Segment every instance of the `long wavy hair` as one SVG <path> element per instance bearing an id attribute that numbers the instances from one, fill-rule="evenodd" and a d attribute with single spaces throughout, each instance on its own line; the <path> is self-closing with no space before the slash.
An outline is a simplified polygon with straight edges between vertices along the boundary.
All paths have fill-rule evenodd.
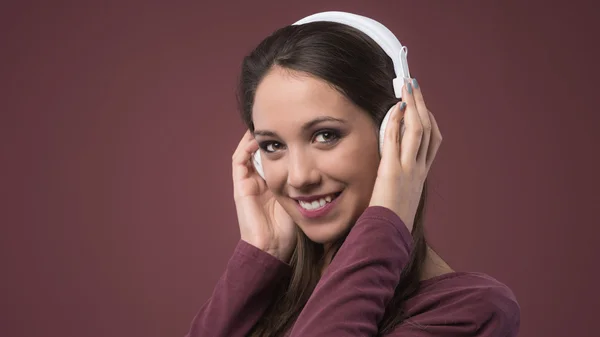
<path id="1" fill-rule="evenodd" d="M 273 66 L 310 74 L 326 81 L 367 113 L 377 125 L 381 123 L 388 109 L 397 102 L 392 85 L 392 80 L 395 76 L 392 61 L 376 42 L 360 31 L 349 26 L 331 22 L 316 22 L 307 24 L 287 26 L 277 30 L 261 42 L 243 60 L 238 90 L 238 100 L 241 117 L 249 129 L 253 132 L 252 111 L 257 86 Z M 249 334 L 253 337 L 279 337 L 284 335 L 293 325 L 319 281 L 324 252 L 322 245 L 313 242 L 299 229 L 297 246 L 291 258 L 292 275 L 278 284 L 275 298 Z M 412 233 L 414 244 L 409 263 L 403 270 L 393 297 L 386 307 L 385 313 L 379 324 L 379 334 L 383 335 L 408 318 L 403 307 L 404 302 L 418 290 L 423 263 L 426 257 L 427 249 L 423 226 L 423 220 L 427 191 L 426 181 L 415 218 Z M 335 248 L 344 243 L 342 238 Z"/>

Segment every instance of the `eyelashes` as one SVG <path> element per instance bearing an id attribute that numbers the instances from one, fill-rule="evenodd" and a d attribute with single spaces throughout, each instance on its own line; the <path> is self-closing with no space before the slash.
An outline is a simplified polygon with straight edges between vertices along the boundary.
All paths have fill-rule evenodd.
<path id="1" fill-rule="evenodd" d="M 333 130 L 322 130 L 314 134 L 315 135 L 314 140 L 320 143 L 325 144 L 329 144 L 333 143 L 337 141 L 341 138 L 341 133 L 337 131 Z"/>
<path id="2" fill-rule="evenodd" d="M 326 129 L 324 130 L 320 130 L 313 135 L 313 141 L 323 144 L 330 145 L 334 144 L 342 138 L 342 134 L 340 131 L 331 129 Z M 285 147 L 282 143 L 275 141 L 265 141 L 259 143 L 259 147 L 266 153 L 272 153 L 276 151 Z"/>
<path id="3" fill-rule="evenodd" d="M 280 143 L 272 141 L 270 141 L 260 142 L 259 146 L 264 152 L 271 153 L 275 151 L 275 150 L 270 149 L 270 147 L 278 147 L 282 146 Z"/>

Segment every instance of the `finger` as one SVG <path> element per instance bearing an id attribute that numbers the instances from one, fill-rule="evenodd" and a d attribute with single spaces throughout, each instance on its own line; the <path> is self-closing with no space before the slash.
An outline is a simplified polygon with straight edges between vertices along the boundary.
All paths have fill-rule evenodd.
<path id="1" fill-rule="evenodd" d="M 232 156 L 232 159 L 234 159 L 239 153 L 243 148 L 245 143 L 246 144 L 250 139 L 254 138 L 252 136 L 252 134 L 248 128 L 240 140 L 237 147 Z"/>
<path id="2" fill-rule="evenodd" d="M 251 162 L 252 156 L 259 148 L 258 143 L 254 138 L 250 137 L 244 136 L 244 140 L 240 144 L 232 161 L 233 170 L 232 171 L 233 179 L 235 180 L 242 179 L 248 176 L 249 173 L 253 171 L 253 166 Z"/>
<path id="3" fill-rule="evenodd" d="M 429 116 L 429 112 L 425 104 L 421 89 L 415 78 L 412 82 L 413 88 L 413 95 L 415 102 L 416 107 L 420 118 L 423 129 L 422 139 L 416 159 L 420 163 L 425 166 L 430 141 L 431 133 L 431 122 Z"/>
<path id="4" fill-rule="evenodd" d="M 254 139 L 250 139 L 246 144 L 243 144 L 243 147 L 240 148 L 240 151 L 233 160 L 234 165 L 235 164 L 245 164 L 249 162 L 252 158 L 255 152 L 259 150 L 259 146 L 258 142 Z"/>
<path id="5" fill-rule="evenodd" d="M 248 143 L 244 149 L 236 156 L 232 163 L 233 168 L 232 170 L 232 174 L 234 181 L 241 180 L 246 178 L 250 175 L 256 171 L 252 162 L 252 156 L 258 147 L 257 143 L 255 142 Z"/>
<path id="6" fill-rule="evenodd" d="M 400 149 L 400 141 L 401 143 L 400 135 L 402 119 L 404 118 L 404 114 L 406 103 L 404 102 L 398 102 L 393 108 L 392 114 L 389 119 L 385 130 L 383 151 L 382 158 L 388 158 L 397 160 Z"/>
<path id="7" fill-rule="evenodd" d="M 435 118 L 431 112 L 429 112 L 429 116 L 432 126 L 431 139 L 431 143 L 428 150 L 426 162 L 426 167 L 428 171 L 435 158 L 442 141 L 442 136 L 439 127 Z"/>
<path id="8" fill-rule="evenodd" d="M 414 98 L 412 86 L 410 82 L 407 82 L 403 88 L 403 99 L 406 103 L 406 108 L 404 116 L 405 130 L 401 143 L 401 162 L 404 167 L 409 167 L 415 163 L 421 142 L 423 132 L 423 128 L 421 122 Z"/>

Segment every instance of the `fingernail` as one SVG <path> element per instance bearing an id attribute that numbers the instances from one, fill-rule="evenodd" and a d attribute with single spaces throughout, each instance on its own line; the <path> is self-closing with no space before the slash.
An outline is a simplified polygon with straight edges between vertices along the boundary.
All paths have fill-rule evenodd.
<path id="1" fill-rule="evenodd" d="M 413 80 L 413 84 L 414 88 L 419 88 L 418 82 L 417 81 L 415 77 Z"/>
<path id="2" fill-rule="evenodd" d="M 400 106 L 400 111 L 404 112 L 404 111 L 406 108 L 406 103 L 404 102 L 402 102 Z"/>
<path id="3" fill-rule="evenodd" d="M 411 83 L 408 83 L 407 86 L 407 90 L 409 94 L 413 94 L 411 93 L 413 92 Z"/>

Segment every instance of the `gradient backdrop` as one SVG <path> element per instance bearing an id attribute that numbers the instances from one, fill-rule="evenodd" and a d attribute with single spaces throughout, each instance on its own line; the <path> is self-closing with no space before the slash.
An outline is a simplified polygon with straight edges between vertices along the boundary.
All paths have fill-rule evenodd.
<path id="1" fill-rule="evenodd" d="M 597 189 L 599 121 L 590 97 L 598 86 L 597 10 L 593 3 L 492 1 L 310 1 L 194 1 L 26 1 L 3 4 L 0 14 L 1 148 L 0 335 L 15 337 L 183 336 L 198 308 L 207 300 L 239 237 L 230 181 L 230 159 L 244 129 L 236 110 L 234 93 L 241 57 L 273 30 L 319 10 L 345 10 L 373 17 L 390 27 L 408 47 L 412 74 L 420 80 L 428 104 L 438 121 L 445 140 L 431 174 L 431 198 L 427 224 L 431 243 L 456 269 L 487 272 L 512 287 L 522 305 L 522 337 L 595 336 L 599 302 Z"/>

